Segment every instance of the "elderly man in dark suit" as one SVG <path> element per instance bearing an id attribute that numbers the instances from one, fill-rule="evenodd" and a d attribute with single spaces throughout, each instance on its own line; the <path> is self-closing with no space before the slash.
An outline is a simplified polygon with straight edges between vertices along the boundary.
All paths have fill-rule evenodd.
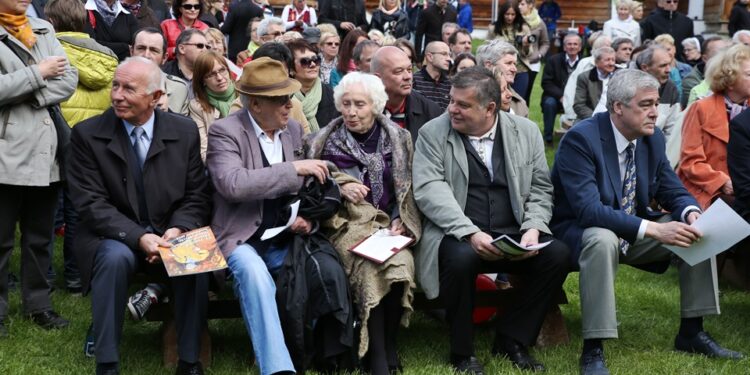
<path id="1" fill-rule="evenodd" d="M 564 94 L 564 89 L 570 74 L 577 66 L 580 59 L 579 55 L 582 45 L 581 37 L 576 34 L 570 33 L 563 38 L 563 45 L 564 51 L 549 57 L 544 68 L 541 85 L 543 89 L 542 100 L 541 104 L 542 108 L 544 124 L 544 139 L 548 146 L 552 146 L 555 119 L 557 114 L 562 111 L 562 102 Z"/>
<path id="2" fill-rule="evenodd" d="M 118 374 L 118 346 L 124 318 L 128 284 L 136 270 L 167 276 L 162 265 L 152 265 L 160 261 L 158 246 L 170 247 L 169 241 L 183 233 L 207 224 L 210 208 L 206 174 L 200 157 L 199 136 L 196 125 L 188 118 L 154 109 L 162 94 L 162 75 L 158 65 L 143 57 L 131 57 L 121 64 L 116 71 L 111 93 L 113 109 L 79 124 L 72 131 L 68 173 L 71 197 L 81 219 L 76 239 L 76 251 L 85 291 L 91 290 L 93 325 L 96 347 L 97 374 Z M 171 278 L 178 340 L 178 374 L 203 374 L 199 360 L 200 338 L 205 319 L 209 276 L 201 274 Z"/>
<path id="3" fill-rule="evenodd" d="M 289 119 L 292 94 L 300 90 L 300 83 L 288 77 L 285 64 L 267 57 L 260 57 L 245 65 L 242 77 L 237 86 L 244 109 L 214 123 L 209 130 L 208 149 L 206 161 L 216 190 L 214 197 L 214 215 L 211 224 L 220 247 L 234 276 L 234 286 L 262 375 L 295 371 L 284 338 L 275 301 L 275 286 L 272 274 L 280 268 L 286 250 L 260 238 L 265 230 L 276 226 L 285 197 L 297 193 L 303 185 L 304 176 L 313 176 L 322 182 L 328 177 L 328 171 L 324 161 L 316 160 L 297 160 L 302 153 L 302 129 L 299 123 Z M 298 216 L 289 229 L 295 233 L 309 233 L 313 227 L 310 221 Z"/>
<path id="4" fill-rule="evenodd" d="M 661 261 L 665 270 L 672 254 L 664 245 L 687 247 L 701 238 L 701 232 L 690 226 L 701 214 L 698 204 L 682 185 L 666 158 L 664 134 L 656 127 L 660 83 L 646 72 L 634 70 L 623 70 L 612 76 L 607 95 L 607 111 L 575 125 L 561 141 L 552 173 L 555 196 L 555 204 L 551 228 L 573 251 L 573 260 L 580 268 L 580 285 L 582 326 L 584 342 L 581 363 L 581 374 L 608 374 L 604 359 L 602 340 L 618 337 L 614 284 L 618 264 L 656 267 Z M 742 354 L 720 347 L 703 329 L 703 316 L 719 313 L 718 296 L 709 260 L 693 266 L 680 262 L 679 271 L 681 298 L 681 325 L 674 344 L 677 351 L 703 354 L 712 357 L 740 359 Z M 660 205 L 660 210 L 651 209 L 653 200 Z"/>

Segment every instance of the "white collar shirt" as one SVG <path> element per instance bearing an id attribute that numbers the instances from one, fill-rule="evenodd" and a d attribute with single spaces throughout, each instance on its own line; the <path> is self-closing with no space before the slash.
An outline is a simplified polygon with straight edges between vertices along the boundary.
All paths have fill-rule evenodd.
<path id="1" fill-rule="evenodd" d="M 283 162 L 283 149 L 280 134 L 284 131 L 280 129 L 276 129 L 271 139 L 260 127 L 254 119 L 251 113 L 248 111 L 249 116 L 262 150 L 266 158 L 270 165 L 277 164 Z"/>

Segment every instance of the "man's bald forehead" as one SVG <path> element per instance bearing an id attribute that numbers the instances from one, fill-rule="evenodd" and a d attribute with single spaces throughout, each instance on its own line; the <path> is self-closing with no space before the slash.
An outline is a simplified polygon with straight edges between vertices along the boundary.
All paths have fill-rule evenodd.
<path id="1" fill-rule="evenodd" d="M 386 66 L 388 62 L 393 61 L 394 58 L 403 56 L 402 57 L 408 60 L 409 58 L 405 52 L 399 48 L 394 46 L 385 46 L 378 49 L 372 58 L 371 63 L 371 73 L 375 73 L 381 71 L 383 66 Z"/>

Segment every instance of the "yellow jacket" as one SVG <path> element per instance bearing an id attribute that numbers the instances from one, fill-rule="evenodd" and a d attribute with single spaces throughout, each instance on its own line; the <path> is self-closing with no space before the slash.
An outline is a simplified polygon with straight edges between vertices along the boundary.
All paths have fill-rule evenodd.
<path id="1" fill-rule="evenodd" d="M 74 32 L 61 32 L 56 35 L 66 53 L 70 64 L 78 69 L 79 75 L 77 87 L 71 98 L 61 104 L 63 116 L 71 127 L 84 120 L 102 113 L 111 106 L 110 92 L 111 86 L 118 63 L 116 55 L 108 48 L 99 44 L 86 33 Z"/>

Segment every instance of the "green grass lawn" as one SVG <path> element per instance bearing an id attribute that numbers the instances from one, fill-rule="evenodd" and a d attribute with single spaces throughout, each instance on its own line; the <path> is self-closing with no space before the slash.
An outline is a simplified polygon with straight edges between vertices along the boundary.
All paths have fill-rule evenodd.
<path id="1" fill-rule="evenodd" d="M 676 272 L 672 269 L 664 275 L 655 275 L 623 266 L 616 284 L 621 339 L 607 342 L 605 348 L 609 367 L 613 374 L 750 374 L 750 360 L 730 362 L 677 353 L 672 350 L 673 340 L 679 325 L 679 292 Z M 10 292 L 9 338 L 0 339 L 0 374 L 93 374 L 95 365 L 94 360 L 83 356 L 82 350 L 85 334 L 90 321 L 90 303 L 87 297 L 72 297 L 59 289 L 62 284 L 58 282 L 58 290 L 52 294 L 54 307 L 65 317 L 71 320 L 71 326 L 65 330 L 47 331 L 38 328 L 22 316 L 19 291 Z M 399 345 L 405 374 L 449 374 L 447 327 L 417 312 L 410 327 L 401 331 Z M 213 344 L 213 361 L 207 370 L 207 374 L 235 374 L 258 373 L 252 365 L 250 345 L 243 322 L 238 319 L 210 322 Z M 174 370 L 162 368 L 159 324 L 153 323 L 126 321 L 121 346 L 121 367 L 123 374 L 165 374 Z M 722 285 L 721 300 L 723 315 L 707 318 L 705 328 L 723 345 L 750 354 L 750 294 Z M 577 374 L 578 358 L 581 346 L 578 273 L 569 274 L 564 287 L 570 302 L 562 307 L 571 337 L 570 344 L 536 350 L 534 354 L 546 365 L 550 374 Z M 493 358 L 490 353 L 492 328 L 479 326 L 476 343 L 477 355 L 485 365 L 487 374 L 507 374 L 520 373 L 504 360 Z M 540 73 L 532 95 L 531 119 L 541 124 L 539 100 L 542 91 L 539 87 Z M 55 257 L 56 269 L 60 280 L 62 273 L 62 241 L 58 239 Z M 17 250 L 13 255 L 10 269 L 19 274 L 19 255 Z M 548 150 L 548 161 L 552 156 L 552 151 Z"/>

